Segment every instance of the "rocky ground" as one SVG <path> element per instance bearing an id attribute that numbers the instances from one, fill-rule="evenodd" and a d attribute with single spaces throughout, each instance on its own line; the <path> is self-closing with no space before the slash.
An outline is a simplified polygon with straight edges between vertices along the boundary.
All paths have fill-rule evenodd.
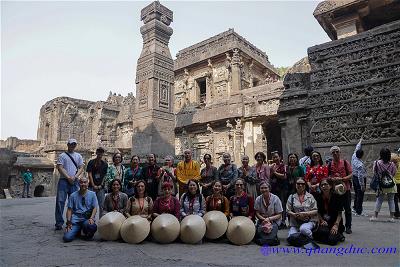
<path id="1" fill-rule="evenodd" d="M 66 244 L 62 242 L 62 231 L 53 231 L 54 219 L 54 197 L 47 198 L 15 199 L 0 199 L 0 220 L 1 226 L 0 266 L 116 266 L 120 265 L 161 266 L 263 266 L 267 265 L 302 266 L 400 266 L 400 220 L 393 223 L 386 222 L 388 211 L 387 203 L 383 204 L 380 221 L 371 223 L 367 217 L 353 217 L 353 235 L 346 235 L 346 241 L 339 246 L 349 248 L 342 253 L 328 253 L 327 249 L 313 252 L 309 251 L 301 251 L 297 253 L 282 251 L 290 248 L 286 244 L 287 229 L 279 232 L 281 243 L 280 250 L 277 254 L 270 250 L 263 250 L 253 243 L 245 246 L 237 246 L 227 243 L 216 243 L 206 242 L 200 245 L 189 245 L 177 242 L 172 244 L 162 245 L 147 241 L 138 245 L 133 245 L 121 242 L 111 242 L 101 241 L 96 234 L 94 241 L 89 242 L 78 240 Z M 367 214 L 372 214 L 374 203 L 369 201 L 365 205 Z M 351 247 L 364 248 L 364 253 L 348 253 Z M 380 249 L 378 254 L 372 254 L 371 249 L 375 247 Z M 396 248 L 395 253 L 388 253 L 388 247 Z M 330 246 L 320 246 L 325 249 Z"/>

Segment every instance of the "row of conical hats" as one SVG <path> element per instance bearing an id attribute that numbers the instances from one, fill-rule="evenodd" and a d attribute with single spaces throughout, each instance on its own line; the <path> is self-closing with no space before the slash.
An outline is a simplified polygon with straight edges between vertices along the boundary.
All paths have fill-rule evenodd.
<path id="1" fill-rule="evenodd" d="M 130 217 L 126 219 L 120 212 L 109 212 L 100 219 L 98 227 L 99 233 L 102 239 L 111 241 L 119 239 L 121 237 L 125 242 L 135 244 L 139 243 L 146 239 L 150 232 L 155 240 L 160 243 L 170 243 L 176 240 L 179 236 L 184 243 L 195 244 L 200 242 L 204 236 L 209 239 L 218 239 L 226 233 L 227 237 L 233 244 L 242 245 L 250 243 L 254 237 L 255 233 L 255 227 L 253 222 L 247 217 L 242 216 L 234 217 L 229 223 L 225 215 L 219 211 L 209 211 L 202 217 L 195 215 L 186 216 L 180 223 L 176 217 L 170 214 L 162 214 L 154 219 L 151 225 L 147 219 L 138 215 Z"/>

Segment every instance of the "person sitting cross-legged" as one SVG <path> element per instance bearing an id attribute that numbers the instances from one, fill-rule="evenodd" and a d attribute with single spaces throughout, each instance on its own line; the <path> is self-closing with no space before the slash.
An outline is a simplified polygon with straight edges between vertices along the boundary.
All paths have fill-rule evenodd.
<path id="1" fill-rule="evenodd" d="M 66 225 L 65 232 L 63 238 L 64 242 L 70 242 L 75 239 L 76 235 L 82 231 L 86 240 L 91 240 L 97 230 L 97 226 L 95 222 L 95 216 L 97 211 L 98 203 L 96 195 L 93 191 L 89 191 L 88 188 L 89 181 L 86 177 L 82 177 L 79 182 L 80 190 L 72 193 L 68 201 L 68 209 L 66 215 L 67 220 Z"/>

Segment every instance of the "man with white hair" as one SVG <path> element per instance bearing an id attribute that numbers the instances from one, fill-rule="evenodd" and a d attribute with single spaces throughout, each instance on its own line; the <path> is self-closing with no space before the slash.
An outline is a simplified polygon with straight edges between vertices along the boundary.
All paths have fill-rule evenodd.
<path id="1" fill-rule="evenodd" d="M 91 240 L 97 230 L 97 226 L 95 223 L 95 218 L 97 211 L 98 203 L 96 194 L 92 191 L 88 191 L 89 180 L 85 177 L 79 178 L 79 183 L 80 187 L 79 191 L 72 193 L 68 201 L 68 208 L 66 216 L 67 220 L 66 225 L 64 236 L 63 238 L 64 242 L 71 242 L 76 236 L 76 235 L 82 231 L 84 235 L 83 238 L 87 240 Z"/>
<path id="2" fill-rule="evenodd" d="M 179 184 L 179 196 L 182 196 L 183 193 L 188 181 L 191 179 L 199 180 L 200 178 L 200 165 L 198 161 L 192 160 L 192 152 L 189 148 L 184 151 L 184 160 L 179 162 L 176 169 L 176 174 Z"/>
<path id="3" fill-rule="evenodd" d="M 56 203 L 55 212 L 55 230 L 61 230 L 64 223 L 63 214 L 66 200 L 71 194 L 79 189 L 79 183 L 78 178 L 82 173 L 84 169 L 83 159 L 81 155 L 75 151 L 77 144 L 77 139 L 70 138 L 67 142 L 68 150 L 60 154 L 57 163 L 57 169 L 60 174 L 60 178 L 58 182 L 57 189 Z"/>
<path id="4" fill-rule="evenodd" d="M 352 234 L 351 224 L 352 220 L 351 201 L 351 187 L 352 169 L 350 163 L 346 160 L 342 160 L 340 157 L 340 148 L 337 146 L 333 146 L 330 150 L 332 157 L 332 162 L 328 164 L 328 174 L 332 180 L 336 183 L 343 183 L 346 191 L 343 197 L 343 204 L 345 212 L 345 218 L 346 234 Z"/>

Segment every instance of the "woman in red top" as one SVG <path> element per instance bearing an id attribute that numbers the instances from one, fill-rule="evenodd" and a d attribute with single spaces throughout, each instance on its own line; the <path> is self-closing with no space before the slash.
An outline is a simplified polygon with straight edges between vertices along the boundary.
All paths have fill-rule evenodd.
<path id="1" fill-rule="evenodd" d="M 327 166 L 324 166 L 323 163 L 322 158 L 320 153 L 316 151 L 313 151 L 311 155 L 311 164 L 306 166 L 306 171 L 305 180 L 307 183 L 311 194 L 312 193 L 313 194 L 319 191 L 319 184 L 322 180 L 323 178 L 327 178 L 328 176 L 328 170 Z"/>
<path id="2" fill-rule="evenodd" d="M 160 197 L 157 198 L 154 203 L 153 210 L 153 217 L 156 217 L 164 213 L 168 213 L 174 215 L 179 221 L 180 217 L 180 204 L 178 199 L 171 194 L 172 192 L 172 184 L 168 182 L 164 182 L 162 185 L 162 189 L 164 193 L 164 195 Z"/>

